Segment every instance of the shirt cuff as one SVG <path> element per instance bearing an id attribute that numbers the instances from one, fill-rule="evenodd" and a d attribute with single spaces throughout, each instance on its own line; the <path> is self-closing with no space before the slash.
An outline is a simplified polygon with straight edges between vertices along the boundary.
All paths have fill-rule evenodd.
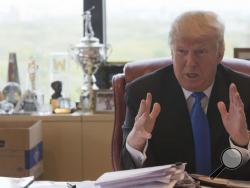
<path id="1" fill-rule="evenodd" d="M 127 141 L 126 142 L 126 148 L 130 154 L 137 168 L 139 168 L 143 166 L 143 164 L 145 161 L 147 157 L 146 155 L 146 151 L 148 146 L 148 141 L 146 141 L 145 148 L 144 146 L 143 152 L 141 152 L 135 149 L 129 145 Z"/>
<path id="2" fill-rule="evenodd" d="M 232 138 L 229 138 L 230 146 L 231 148 L 235 148 L 235 149 L 239 150 L 242 156 L 243 164 L 247 162 L 250 158 L 250 140 L 247 146 L 247 148 L 239 147 L 241 146 L 236 146 L 231 139 Z"/>

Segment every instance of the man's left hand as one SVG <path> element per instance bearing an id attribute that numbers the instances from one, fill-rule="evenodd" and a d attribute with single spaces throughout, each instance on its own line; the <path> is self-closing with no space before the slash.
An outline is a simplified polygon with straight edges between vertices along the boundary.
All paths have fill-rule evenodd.
<path id="1" fill-rule="evenodd" d="M 232 83 L 229 88 L 229 95 L 230 101 L 229 110 L 227 111 L 226 107 L 224 102 L 220 101 L 217 105 L 222 118 L 223 123 L 226 130 L 235 144 L 239 146 L 244 146 L 248 145 L 249 141 L 249 136 L 247 126 L 246 117 L 244 111 L 244 105 L 241 99 L 235 84 L 233 83 Z"/>

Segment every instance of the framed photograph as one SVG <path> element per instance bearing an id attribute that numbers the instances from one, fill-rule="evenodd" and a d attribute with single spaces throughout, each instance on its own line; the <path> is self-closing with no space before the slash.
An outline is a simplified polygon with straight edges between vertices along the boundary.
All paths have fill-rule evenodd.
<path id="1" fill-rule="evenodd" d="M 109 113 L 114 112 L 114 102 L 113 91 L 109 89 L 100 89 L 102 90 L 97 90 L 96 92 L 95 109 L 95 113 Z"/>
<path id="2" fill-rule="evenodd" d="M 250 60 L 250 48 L 234 48 L 234 57 L 236 58 Z"/>

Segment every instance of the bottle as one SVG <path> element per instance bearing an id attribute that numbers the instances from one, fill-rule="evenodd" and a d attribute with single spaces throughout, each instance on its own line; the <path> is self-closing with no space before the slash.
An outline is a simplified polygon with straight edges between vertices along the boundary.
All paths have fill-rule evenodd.
<path id="1" fill-rule="evenodd" d="M 16 55 L 16 53 L 12 53 L 14 52 L 10 53 L 9 52 L 9 57 L 8 72 L 8 82 L 15 82 L 19 84 L 20 84 L 18 70 Z"/>

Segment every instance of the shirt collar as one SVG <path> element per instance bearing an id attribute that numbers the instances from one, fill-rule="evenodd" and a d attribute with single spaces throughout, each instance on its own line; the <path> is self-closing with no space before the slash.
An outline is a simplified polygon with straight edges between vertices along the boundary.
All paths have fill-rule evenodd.
<path id="1" fill-rule="evenodd" d="M 212 88 L 214 84 L 214 81 L 208 88 L 203 91 L 205 95 L 209 98 L 211 94 Z M 193 92 L 191 91 L 189 91 L 185 89 L 182 87 L 183 92 L 186 100 L 190 97 Z"/>

